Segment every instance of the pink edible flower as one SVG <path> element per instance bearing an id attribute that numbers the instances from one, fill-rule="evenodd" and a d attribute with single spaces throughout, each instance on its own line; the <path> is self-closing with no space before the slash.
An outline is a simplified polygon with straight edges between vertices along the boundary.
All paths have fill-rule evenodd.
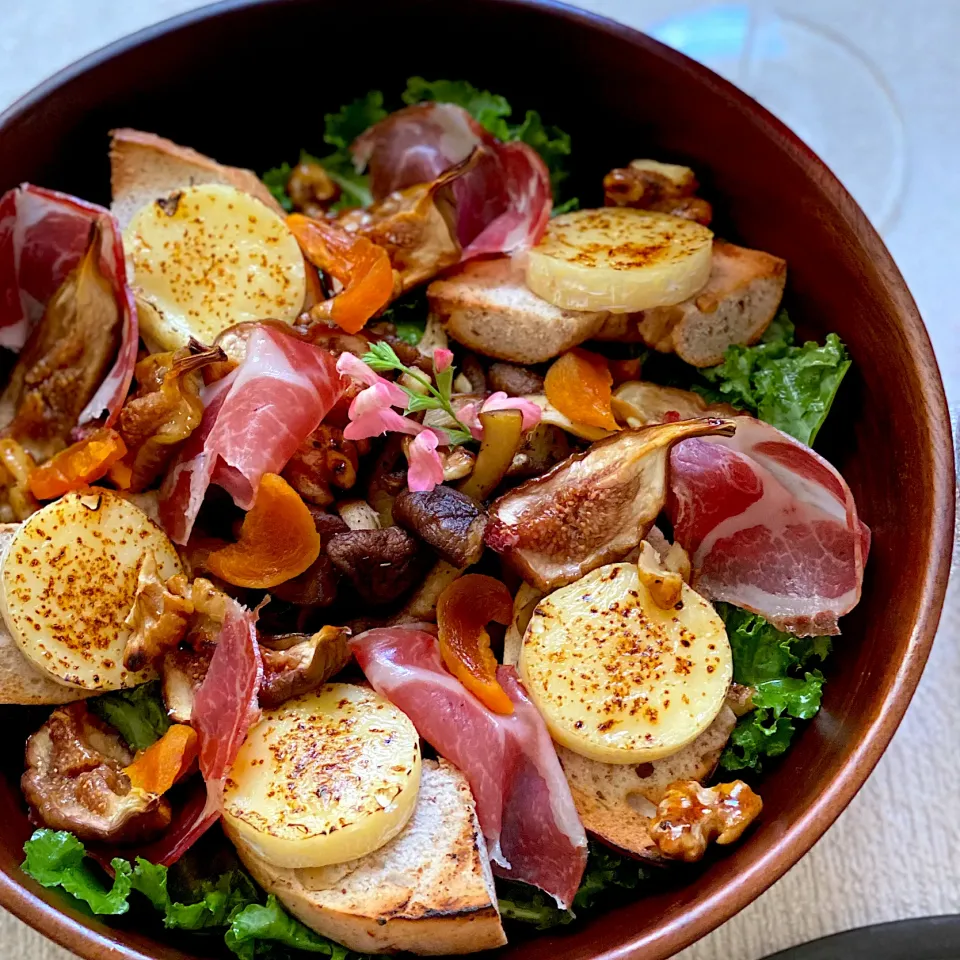
<path id="1" fill-rule="evenodd" d="M 508 397 L 505 392 L 500 391 L 493 394 L 485 400 L 481 408 L 481 412 L 491 412 L 501 410 L 518 410 L 522 416 L 522 430 L 527 431 L 533 429 L 541 421 L 542 409 L 534 402 L 523 398 L 513 397 Z"/>
<path id="2" fill-rule="evenodd" d="M 382 379 L 377 383 L 373 384 L 360 392 L 352 401 L 348 411 L 348 416 L 352 420 L 380 410 L 386 410 L 393 406 L 404 408 L 407 402 L 407 395 L 397 385 Z"/>
<path id="3" fill-rule="evenodd" d="M 417 436 L 424 429 L 422 425 L 404 416 L 391 408 L 372 411 L 352 420 L 343 431 L 344 438 L 352 440 L 360 440 L 380 436 L 388 432 L 394 432 Z"/>
<path id="4" fill-rule="evenodd" d="M 439 373 L 447 369 L 451 365 L 453 358 L 453 353 L 449 349 L 441 348 L 436 348 L 433 353 L 434 371 Z"/>
<path id="5" fill-rule="evenodd" d="M 336 364 L 336 368 L 341 375 L 353 377 L 369 386 L 371 386 L 384 379 L 362 360 L 353 354 L 345 351 L 339 357 Z"/>
<path id="6" fill-rule="evenodd" d="M 438 438 L 432 430 L 424 429 L 414 439 L 407 450 L 409 463 L 407 475 L 408 486 L 411 492 L 428 492 L 433 490 L 435 486 L 443 482 L 443 467 L 437 452 Z"/>
<path id="7" fill-rule="evenodd" d="M 466 404 L 457 411 L 458 418 L 470 431 L 474 439 L 481 440 L 483 435 L 483 428 L 479 417 L 480 413 L 502 410 L 516 410 L 522 414 L 522 431 L 527 431 L 535 427 L 540 421 L 542 414 L 541 408 L 534 402 L 523 398 L 509 397 L 502 390 L 489 396 L 478 409 L 477 404 L 473 402 Z"/>

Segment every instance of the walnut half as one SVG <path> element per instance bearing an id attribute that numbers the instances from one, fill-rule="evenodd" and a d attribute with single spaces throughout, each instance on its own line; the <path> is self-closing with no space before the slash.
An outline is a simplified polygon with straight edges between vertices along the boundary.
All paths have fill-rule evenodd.
<path id="1" fill-rule="evenodd" d="M 149 839 L 166 829 L 171 820 L 171 807 L 167 800 L 133 788 L 123 769 L 133 761 L 133 754 L 116 731 L 89 712 L 85 703 L 74 703 L 55 710 L 45 724 L 28 739 L 26 753 L 27 768 L 21 779 L 21 787 L 38 820 L 51 829 L 71 831 L 83 841 L 103 841 L 113 843 L 131 843 Z"/>
<path id="2" fill-rule="evenodd" d="M 680 780 L 669 785 L 650 823 L 650 835 L 664 857 L 695 863 L 703 857 L 710 842 L 715 839 L 718 845 L 726 845 L 736 841 L 762 810 L 762 800 L 747 784 L 739 780 L 706 788 L 694 780 Z"/>

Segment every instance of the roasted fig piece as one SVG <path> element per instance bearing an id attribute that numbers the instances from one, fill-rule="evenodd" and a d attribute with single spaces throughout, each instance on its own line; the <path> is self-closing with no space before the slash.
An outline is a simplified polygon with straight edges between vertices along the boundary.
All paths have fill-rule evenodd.
<path id="1" fill-rule="evenodd" d="M 163 699 L 169 716 L 175 723 L 190 724 L 196 692 L 205 677 L 216 647 L 214 643 L 201 643 L 195 649 L 182 647 L 168 652 L 163 658 L 161 670 Z"/>
<path id="2" fill-rule="evenodd" d="M 334 564 L 347 576 L 362 599 L 374 605 L 388 604 L 398 599 L 411 588 L 422 572 L 420 546 L 412 536 L 397 525 L 383 529 L 357 529 L 334 535 L 326 545 L 326 553 Z"/>
<path id="3" fill-rule="evenodd" d="M 441 485 L 428 492 L 403 491 L 394 501 L 393 514 L 396 523 L 418 536 L 436 551 L 445 560 L 458 567 L 467 567 L 477 562 L 484 551 L 483 534 L 488 520 L 482 505 L 469 496 L 446 486 Z"/>
<path id="4" fill-rule="evenodd" d="M 490 509 L 491 518 L 484 541 L 506 559 L 526 581 L 546 592 L 572 582 L 604 564 L 620 560 L 637 547 L 666 502 L 666 473 L 669 451 L 675 443 L 691 437 L 715 435 L 732 436 L 736 426 L 731 420 L 704 418 L 627 430 L 592 445 L 586 452 L 573 455 L 539 478 L 530 479 L 494 502 Z"/>
<path id="5" fill-rule="evenodd" d="M 85 842 L 130 843 L 148 839 L 164 830 L 171 822 L 171 807 L 165 799 L 134 788 L 124 770 L 134 759 L 133 753 L 115 730 L 91 714 L 84 703 L 74 703 L 55 710 L 45 724 L 27 740 L 26 770 L 21 780 L 21 787 L 38 820 L 51 829 L 70 831 Z"/>
<path id="6" fill-rule="evenodd" d="M 342 627 L 326 626 L 312 636 L 294 634 L 261 640 L 261 654 L 263 662 L 263 680 L 259 693 L 260 707 L 273 708 L 290 699 L 314 689 L 327 681 L 342 669 L 350 659 L 348 640 L 350 631 Z"/>

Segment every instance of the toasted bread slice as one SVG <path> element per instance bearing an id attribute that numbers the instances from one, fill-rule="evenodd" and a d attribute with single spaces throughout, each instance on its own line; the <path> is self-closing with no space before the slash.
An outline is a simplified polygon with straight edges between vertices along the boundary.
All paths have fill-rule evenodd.
<path id="1" fill-rule="evenodd" d="M 717 240 L 714 244 L 711 274 L 707 284 L 695 297 L 674 306 L 651 309 L 637 314 L 611 315 L 595 337 L 602 340 L 641 341 L 661 352 L 674 352 L 686 362 L 699 367 L 711 366 L 722 362 L 727 347 L 734 344 L 753 344 L 759 339 L 773 318 L 782 298 L 786 279 L 786 261 L 766 253 Z"/>
<path id="2" fill-rule="evenodd" d="M 730 706 L 724 705 L 713 724 L 691 743 L 675 754 L 644 764 L 608 764 L 584 758 L 562 746 L 556 748 L 575 803 L 585 829 L 603 841 L 640 858 L 656 861 L 662 859 L 649 834 L 649 821 L 669 784 L 677 780 L 703 780 L 713 772 L 736 723 L 736 717 Z"/>
<path id="3" fill-rule="evenodd" d="M 14 638 L 7 629 L 5 623 L 0 618 L 0 704 L 31 705 L 59 705 L 91 697 L 91 692 L 63 685 L 47 677 L 34 667 L 22 653 Z M 20 524 L 0 524 L 0 560 L 4 556 Z"/>
<path id="4" fill-rule="evenodd" d="M 230 185 L 257 198 L 283 217 L 284 212 L 266 187 L 253 171 L 224 165 L 190 148 L 184 147 L 157 135 L 128 128 L 112 130 L 110 149 L 112 203 L 111 209 L 123 230 L 138 210 L 158 197 L 164 197 L 181 187 L 205 184 L 221 184 Z"/>
<path id="5" fill-rule="evenodd" d="M 508 257 L 471 262 L 449 275 L 430 284 L 427 291 L 431 312 L 443 322 L 450 337 L 477 352 L 497 359 L 526 364 L 546 361 L 590 338 L 599 330 L 607 316 L 606 312 L 586 312 L 561 309 L 540 298 L 526 286 L 523 270 Z"/>
<path id="6" fill-rule="evenodd" d="M 447 761 L 423 761 L 419 799 L 411 819 L 399 835 L 377 851 L 361 859 L 317 869 L 281 869 L 266 863 L 232 835 L 238 854 L 255 880 L 269 893 L 274 893 L 289 911 L 317 932 L 363 954 L 403 951 L 424 955 L 465 954 L 506 944 L 484 839 L 479 828 L 470 787 L 462 774 Z"/>

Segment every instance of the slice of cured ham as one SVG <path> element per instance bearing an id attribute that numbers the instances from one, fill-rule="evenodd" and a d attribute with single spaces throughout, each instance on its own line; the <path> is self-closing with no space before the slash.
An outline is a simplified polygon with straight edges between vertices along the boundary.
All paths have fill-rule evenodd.
<path id="1" fill-rule="evenodd" d="M 123 322 L 121 342 L 115 363 L 79 417 L 80 427 L 107 416 L 103 421 L 109 426 L 115 421 L 130 386 L 137 357 L 138 329 L 134 298 L 127 282 L 120 231 L 115 218 L 106 209 L 58 192 L 25 184 L 4 194 L 0 200 L 0 345 L 19 352 L 25 343 L 32 327 L 42 316 L 47 303 L 82 257 L 87 248 L 92 224 L 97 221 L 101 228 L 100 272 L 111 284 Z"/>
<path id="2" fill-rule="evenodd" d="M 227 490 L 241 509 L 252 507 L 263 474 L 280 472 L 301 443 L 320 423 L 342 393 L 341 380 L 331 353 L 267 325 L 258 326 L 248 337 L 246 356 L 238 368 L 206 390 L 204 417 L 181 451 L 166 476 L 160 492 L 160 518 L 174 542 L 186 543 L 209 484 L 214 483 Z"/>
<path id="3" fill-rule="evenodd" d="M 695 588 L 709 599 L 729 602 L 764 616 L 780 629 L 802 636 L 839 633 L 838 619 L 852 609 L 859 600 L 870 539 L 869 529 L 859 520 L 852 492 L 835 468 L 809 448 L 771 426 L 749 417 L 736 417 L 737 430 L 732 438 L 687 439 L 671 450 L 669 513 L 676 539 L 691 554 Z"/>
<path id="4" fill-rule="evenodd" d="M 534 245 L 544 233 L 553 202 L 548 169 L 537 152 L 523 142 L 502 143 L 481 126 L 461 107 L 446 103 L 424 103 L 399 110 L 362 134 L 351 147 L 356 164 L 369 167 L 374 198 L 380 199 L 398 190 L 433 180 L 476 152 L 473 164 L 453 183 L 458 237 L 463 261 L 483 254 L 510 253 Z"/>
<path id="5" fill-rule="evenodd" d="M 359 664 L 373 687 L 407 714 L 426 741 L 464 773 L 470 783 L 476 802 L 478 815 L 497 875 L 533 884 L 553 896 L 562 907 L 570 907 L 586 864 L 586 838 L 544 721 L 526 695 L 512 667 L 500 667 L 497 677 L 516 708 L 511 715 L 497 715 L 487 709 L 444 668 L 435 635 L 415 626 L 374 629 L 357 637 L 351 644 Z"/>
<path id="6" fill-rule="evenodd" d="M 153 862 L 170 866 L 220 818 L 224 781 L 249 730 L 259 720 L 258 693 L 262 680 L 263 670 L 256 632 L 256 613 L 231 600 L 208 671 L 197 692 L 192 714 L 192 724 L 198 733 L 200 769 L 206 789 L 204 794 L 198 791 L 189 797 L 165 835 L 138 854 Z"/>

